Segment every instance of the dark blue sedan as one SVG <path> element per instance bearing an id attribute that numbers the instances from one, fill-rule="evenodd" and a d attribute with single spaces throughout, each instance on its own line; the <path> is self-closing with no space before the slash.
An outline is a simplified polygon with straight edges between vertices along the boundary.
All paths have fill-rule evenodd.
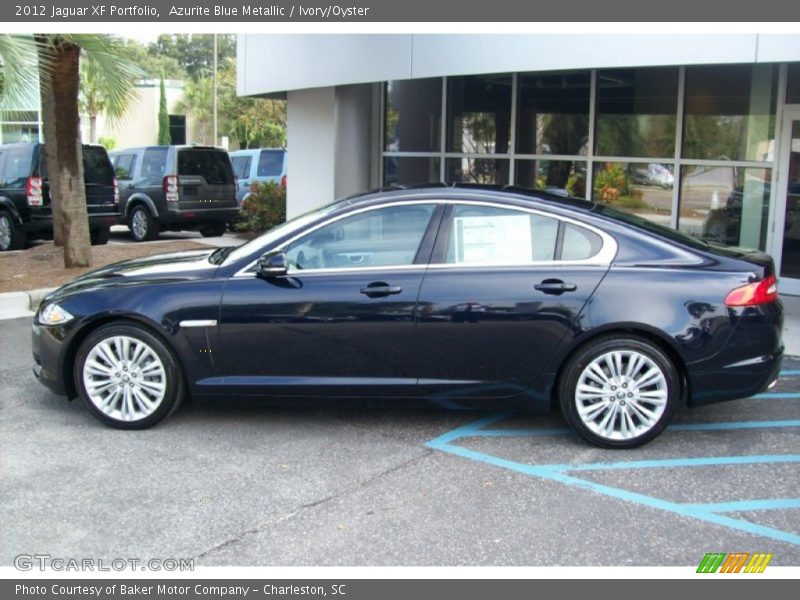
<path id="1" fill-rule="evenodd" d="M 535 412 L 559 403 L 567 421 L 587 440 L 600 446 L 621 448 L 639 446 L 661 433 L 680 404 L 695 406 L 746 397 L 763 391 L 777 379 L 782 353 L 782 310 L 772 258 L 760 252 L 714 246 L 600 204 L 514 188 L 433 185 L 425 188 L 384 190 L 345 199 L 288 222 L 235 249 L 181 252 L 121 262 L 84 275 L 48 295 L 35 316 L 33 328 L 34 373 L 57 394 L 81 398 L 100 421 L 122 429 L 150 427 L 174 411 L 186 395 L 201 398 L 269 397 L 296 403 L 307 396 L 329 400 L 385 397 L 484 408 L 511 401 Z"/>

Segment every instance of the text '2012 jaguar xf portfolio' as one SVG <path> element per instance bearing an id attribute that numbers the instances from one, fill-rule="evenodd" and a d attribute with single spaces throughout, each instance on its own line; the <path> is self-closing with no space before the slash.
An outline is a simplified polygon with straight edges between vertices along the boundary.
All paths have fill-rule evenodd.
<path id="1" fill-rule="evenodd" d="M 694 406 L 746 397 L 764 390 L 777 379 L 782 353 L 782 310 L 772 258 L 760 252 L 714 246 L 599 204 L 520 189 L 471 186 L 430 186 L 425 188 L 384 190 L 345 199 L 288 222 L 235 249 L 181 252 L 125 261 L 85 274 L 48 295 L 33 320 L 34 373 L 56 393 L 83 399 L 95 417 L 112 426 L 129 429 L 149 427 L 173 412 L 185 396 L 224 399 L 259 396 L 286 399 L 406 398 L 487 408 L 509 399 L 536 413 L 559 403 L 567 422 L 588 441 L 604 447 L 635 447 L 659 435 L 682 402 Z"/>

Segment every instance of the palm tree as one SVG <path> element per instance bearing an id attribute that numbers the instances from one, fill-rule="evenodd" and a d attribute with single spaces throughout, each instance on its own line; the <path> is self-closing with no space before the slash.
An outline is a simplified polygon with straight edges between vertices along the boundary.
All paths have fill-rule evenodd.
<path id="1" fill-rule="evenodd" d="M 93 68 L 108 98 L 115 103 L 126 97 L 129 93 L 135 67 L 115 53 L 118 41 L 110 36 L 91 34 L 39 34 L 34 36 L 0 35 L 0 55 L 2 59 L 3 103 L 11 104 L 11 99 L 34 93 L 24 86 L 31 84 L 31 77 L 20 70 L 38 63 L 38 75 L 42 106 L 43 129 L 47 139 L 45 150 L 48 167 L 53 216 L 54 241 L 63 246 L 65 267 L 91 266 L 91 253 L 82 159 L 79 111 L 80 69 L 81 59 Z"/>
<path id="2" fill-rule="evenodd" d="M 111 87 L 109 79 L 104 71 L 103 61 L 99 61 L 95 54 L 90 55 L 84 51 L 80 68 L 81 79 L 80 84 L 79 107 L 82 113 L 87 114 L 89 121 L 89 143 L 97 143 L 97 118 L 101 113 L 112 123 L 117 122 L 124 118 L 131 104 L 135 100 L 137 93 L 135 85 L 136 80 L 144 76 L 144 71 L 132 64 L 124 63 L 119 66 L 125 71 L 124 85 L 119 87 Z M 106 51 L 118 56 L 123 52 L 122 42 L 114 38 L 109 38 Z"/>

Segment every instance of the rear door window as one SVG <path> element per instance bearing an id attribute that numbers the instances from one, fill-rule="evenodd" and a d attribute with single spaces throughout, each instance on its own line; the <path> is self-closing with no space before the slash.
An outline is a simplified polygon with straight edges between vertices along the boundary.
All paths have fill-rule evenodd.
<path id="1" fill-rule="evenodd" d="M 249 176 L 251 161 L 251 157 L 247 156 L 238 156 L 234 157 L 231 157 L 232 166 L 234 170 L 237 179 L 245 179 Z"/>
<path id="2" fill-rule="evenodd" d="M 178 151 L 178 175 L 185 176 L 203 176 L 208 184 L 234 184 L 234 176 L 230 161 L 226 153 L 218 150 L 190 148 Z"/>
<path id="3" fill-rule="evenodd" d="M 95 146 L 83 146 L 84 173 L 84 181 L 89 184 L 112 186 L 114 181 L 114 171 L 107 153 L 104 148 Z"/>
<path id="4" fill-rule="evenodd" d="M 276 177 L 281 175 L 283 166 L 283 151 L 269 151 L 265 150 L 260 153 L 257 175 L 259 177 Z"/>
<path id="5" fill-rule="evenodd" d="M 153 147 L 145 150 L 143 157 L 141 177 L 150 179 L 155 178 L 162 178 L 165 174 L 165 168 L 168 151 L 168 147 Z"/>
<path id="6" fill-rule="evenodd" d="M 117 178 L 121 180 L 131 180 L 135 163 L 135 155 L 131 154 L 127 155 L 119 155 L 116 160 L 115 173 Z"/>

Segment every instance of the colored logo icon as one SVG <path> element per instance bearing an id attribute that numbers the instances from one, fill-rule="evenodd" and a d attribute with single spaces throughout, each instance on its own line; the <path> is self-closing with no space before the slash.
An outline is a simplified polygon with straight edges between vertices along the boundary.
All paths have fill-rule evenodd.
<path id="1" fill-rule="evenodd" d="M 763 573 L 766 568 L 773 557 L 773 553 L 751 553 L 742 552 L 738 553 L 706 553 L 695 572 L 699 573 Z"/>

